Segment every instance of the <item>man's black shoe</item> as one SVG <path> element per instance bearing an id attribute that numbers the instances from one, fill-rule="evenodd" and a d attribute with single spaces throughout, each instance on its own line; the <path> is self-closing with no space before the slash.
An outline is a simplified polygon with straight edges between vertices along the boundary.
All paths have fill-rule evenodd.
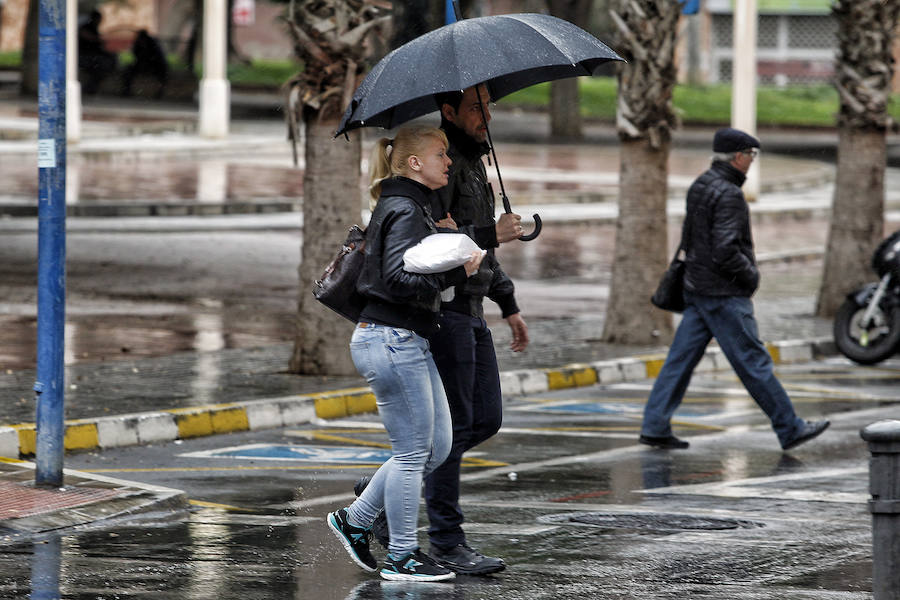
<path id="1" fill-rule="evenodd" d="M 825 420 L 819 421 L 805 421 L 803 425 L 799 427 L 792 439 L 782 445 L 783 450 L 790 450 L 816 437 L 826 430 L 830 426 L 830 421 Z"/>
<path id="2" fill-rule="evenodd" d="M 486 575 L 502 571 L 506 566 L 502 559 L 485 556 L 465 544 L 461 544 L 447 550 L 443 550 L 432 545 L 430 555 L 432 559 L 440 565 L 460 575 Z"/>
<path id="3" fill-rule="evenodd" d="M 383 548 L 388 549 L 389 543 L 389 531 L 386 516 L 382 509 L 378 514 L 371 527 L 371 532 L 373 536 Z M 367 486 L 370 480 L 370 476 L 363 476 L 354 484 L 354 492 L 357 497 L 360 496 L 363 491 Z"/>
<path id="4" fill-rule="evenodd" d="M 685 449 L 689 447 L 689 442 L 680 439 L 672 435 L 660 437 L 640 435 L 639 440 L 640 443 L 663 449 Z"/>

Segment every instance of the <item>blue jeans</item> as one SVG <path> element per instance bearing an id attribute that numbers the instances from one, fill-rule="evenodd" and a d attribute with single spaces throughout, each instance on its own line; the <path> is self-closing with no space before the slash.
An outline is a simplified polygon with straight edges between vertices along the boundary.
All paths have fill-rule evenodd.
<path id="1" fill-rule="evenodd" d="M 707 345 L 714 336 L 723 352 L 748 392 L 769 418 L 781 444 L 792 439 L 796 430 L 804 423 L 796 414 L 787 393 L 774 375 L 773 361 L 760 338 L 750 298 L 734 296 L 703 296 L 685 292 L 686 308 L 663 366 L 655 382 L 645 408 L 641 434 L 661 438 L 671 435 L 671 418 L 682 401 L 694 369 L 702 358 Z"/>
<path id="2" fill-rule="evenodd" d="M 453 427 L 453 441 L 448 459 L 425 479 L 425 496 L 430 525 L 429 536 L 432 545 L 446 550 L 466 542 L 462 526 L 464 518 L 459 504 L 461 459 L 464 453 L 497 433 L 502 422 L 502 402 L 498 367 L 491 333 L 484 319 L 445 309 L 440 320 L 441 328 L 430 340 L 435 362 L 441 375 L 449 401 Z"/>
<path id="3" fill-rule="evenodd" d="M 376 472 L 361 496 L 348 507 L 349 520 L 356 525 L 369 527 L 383 507 L 387 518 L 390 538 L 389 551 L 397 557 L 419 548 L 416 534 L 419 502 L 423 477 L 443 462 L 449 453 L 452 435 L 450 414 L 443 386 L 426 340 L 410 330 L 372 324 L 355 328 L 350 345 L 351 355 L 357 369 L 370 385 L 376 397 L 376 402 L 391 444 L 391 456 Z"/>

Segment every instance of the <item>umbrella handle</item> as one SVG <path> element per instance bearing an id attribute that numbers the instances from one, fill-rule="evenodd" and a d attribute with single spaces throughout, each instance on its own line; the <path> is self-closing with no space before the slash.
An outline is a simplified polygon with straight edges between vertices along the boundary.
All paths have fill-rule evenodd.
<path id="1" fill-rule="evenodd" d="M 542 227 L 542 222 L 540 216 L 537 214 L 533 214 L 534 224 L 535 222 L 535 228 L 531 234 L 520 236 L 519 240 L 525 242 L 533 240 L 538 237 L 541 231 Z"/>

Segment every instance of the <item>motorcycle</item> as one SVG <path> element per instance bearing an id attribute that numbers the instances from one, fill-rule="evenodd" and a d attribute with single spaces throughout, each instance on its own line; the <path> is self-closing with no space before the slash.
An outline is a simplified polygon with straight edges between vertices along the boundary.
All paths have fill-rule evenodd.
<path id="1" fill-rule="evenodd" d="M 858 363 L 868 365 L 875 364 L 888 358 L 900 349 L 900 230 L 881 242 L 873 254 L 872 269 L 881 277 L 879 281 L 866 284 L 850 293 L 837 312 L 833 326 L 834 340 L 838 350 L 845 356 Z"/>

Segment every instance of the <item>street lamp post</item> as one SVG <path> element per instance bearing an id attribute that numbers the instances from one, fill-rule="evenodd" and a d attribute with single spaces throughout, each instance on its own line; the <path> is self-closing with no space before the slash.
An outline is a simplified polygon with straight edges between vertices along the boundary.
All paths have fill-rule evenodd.
<path id="1" fill-rule="evenodd" d="M 40 0 L 39 15 L 39 87 L 38 92 L 39 114 L 38 166 L 39 186 L 38 211 L 38 309 L 37 336 L 37 377 L 34 387 L 37 397 L 37 426 L 35 484 L 60 487 L 63 481 L 64 392 L 65 246 L 66 98 L 66 0 Z"/>

